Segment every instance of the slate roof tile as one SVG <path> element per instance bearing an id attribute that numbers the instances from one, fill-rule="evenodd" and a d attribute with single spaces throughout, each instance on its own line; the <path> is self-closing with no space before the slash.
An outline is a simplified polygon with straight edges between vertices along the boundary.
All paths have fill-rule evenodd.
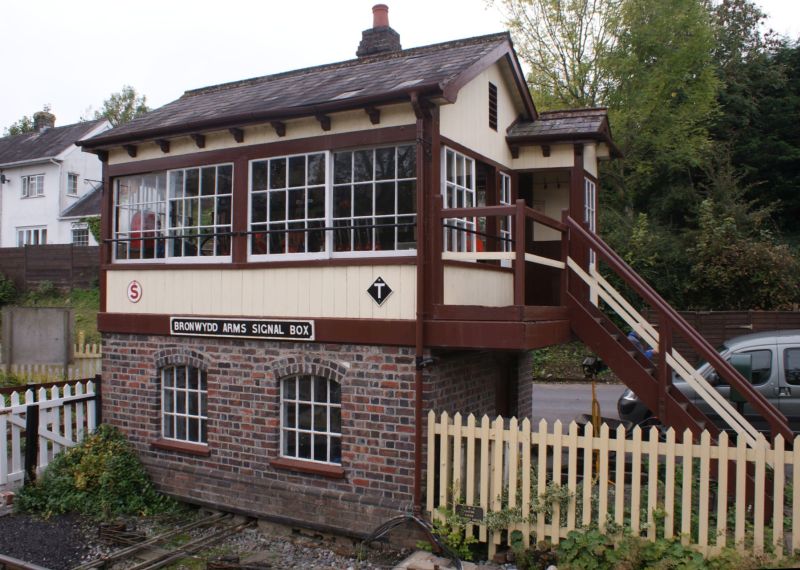
<path id="1" fill-rule="evenodd" d="M 0 166 L 20 162 L 45 158 L 55 157 L 77 141 L 85 136 L 106 119 L 100 119 L 94 121 L 90 121 L 46 129 L 42 132 L 28 133 L 0 138 Z"/>

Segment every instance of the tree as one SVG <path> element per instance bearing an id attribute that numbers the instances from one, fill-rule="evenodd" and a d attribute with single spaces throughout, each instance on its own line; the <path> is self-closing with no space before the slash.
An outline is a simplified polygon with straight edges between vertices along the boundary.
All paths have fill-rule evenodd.
<path id="1" fill-rule="evenodd" d="M 22 118 L 5 129 L 3 136 L 11 136 L 33 132 L 35 129 L 33 119 L 28 116 L 23 116 Z"/>
<path id="2" fill-rule="evenodd" d="M 614 77 L 614 87 L 608 97 L 617 142 L 626 157 L 624 162 L 613 166 L 617 171 L 611 182 L 624 186 L 622 191 L 636 211 L 647 211 L 653 221 L 678 227 L 685 225 L 686 208 L 698 204 L 694 175 L 707 158 L 710 145 L 708 126 L 716 111 L 716 96 L 719 83 L 712 64 L 714 34 L 707 8 L 703 0 L 625 0 L 622 6 L 619 40 L 608 62 Z"/>
<path id="3" fill-rule="evenodd" d="M 616 42 L 619 10 L 622 0 L 499 0 L 521 59 L 532 69 L 527 79 L 534 99 L 540 109 L 589 107 L 603 104 L 612 79 L 604 61 Z"/>
<path id="4" fill-rule="evenodd" d="M 138 94 L 134 88 L 126 85 L 122 87 L 120 92 L 111 94 L 109 98 L 104 101 L 102 111 L 95 111 L 95 119 L 106 118 L 115 127 L 128 122 L 151 111 L 146 104 L 146 96 Z"/>

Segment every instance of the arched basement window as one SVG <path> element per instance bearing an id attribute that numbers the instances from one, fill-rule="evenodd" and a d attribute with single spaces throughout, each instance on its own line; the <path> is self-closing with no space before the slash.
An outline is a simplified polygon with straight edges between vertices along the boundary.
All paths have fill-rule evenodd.
<path id="1" fill-rule="evenodd" d="M 281 385 L 281 456 L 289 458 L 341 465 L 341 390 L 338 382 L 322 377 L 310 375 L 299 375 L 283 379 Z"/>
<path id="2" fill-rule="evenodd" d="M 164 438 L 183 442 L 207 444 L 207 380 L 205 371 L 191 366 L 181 365 L 165 367 L 161 369 L 162 391 L 162 433 Z"/>

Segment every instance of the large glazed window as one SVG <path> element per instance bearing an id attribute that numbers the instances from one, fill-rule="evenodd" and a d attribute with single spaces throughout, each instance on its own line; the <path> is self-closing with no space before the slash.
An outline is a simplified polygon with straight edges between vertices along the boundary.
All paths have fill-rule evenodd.
<path id="1" fill-rule="evenodd" d="M 250 209 L 252 234 L 250 248 L 251 255 L 312 253 L 325 251 L 325 211 L 326 153 L 309 154 L 258 160 L 251 163 L 251 200 Z"/>
<path id="2" fill-rule="evenodd" d="M 224 164 L 123 177 L 115 179 L 114 209 L 115 260 L 143 260 L 231 256 L 232 165 Z"/>
<path id="3" fill-rule="evenodd" d="M 339 152 L 334 153 L 333 194 L 333 223 L 336 228 L 333 247 L 335 252 L 408 250 L 416 248 L 415 220 L 416 208 L 416 148 L 410 145 Z"/>
<path id="4" fill-rule="evenodd" d="M 162 391 L 162 433 L 164 438 L 178 441 L 203 444 L 207 443 L 207 383 L 206 372 L 197 368 L 189 366 L 175 366 L 161 369 Z"/>
<path id="5" fill-rule="evenodd" d="M 444 148 L 443 186 L 444 202 L 444 208 L 475 208 L 475 164 L 474 160 L 449 148 Z M 465 217 L 463 218 L 450 218 L 445 220 L 444 239 L 444 251 L 463 252 L 476 251 L 476 227 L 475 218 Z"/>
<path id="6" fill-rule="evenodd" d="M 288 458 L 313 461 L 331 464 L 341 464 L 341 393 L 339 383 L 319 376 L 303 375 L 285 378 L 281 384 L 281 455 Z"/>
<path id="7" fill-rule="evenodd" d="M 116 179 L 114 200 L 115 208 L 115 220 L 116 260 L 134 260 L 163 258 L 165 254 L 165 245 L 163 240 L 155 238 L 163 237 L 166 218 L 166 172 L 159 172 Z"/>
<path id="8" fill-rule="evenodd" d="M 232 164 L 170 171 L 168 175 L 169 197 L 169 228 L 170 244 L 168 254 L 173 257 L 218 256 L 228 256 L 231 252 Z"/>

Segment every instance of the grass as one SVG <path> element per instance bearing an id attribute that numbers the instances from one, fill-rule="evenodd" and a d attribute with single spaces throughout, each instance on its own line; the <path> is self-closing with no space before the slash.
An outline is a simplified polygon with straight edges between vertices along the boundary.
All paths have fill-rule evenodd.
<path id="1" fill-rule="evenodd" d="M 585 357 L 593 354 L 589 347 L 579 341 L 533 350 L 531 377 L 535 381 L 586 381 L 581 364 Z M 614 383 L 619 382 L 616 376 L 609 370 L 604 370 L 598 377 L 601 382 Z"/>

